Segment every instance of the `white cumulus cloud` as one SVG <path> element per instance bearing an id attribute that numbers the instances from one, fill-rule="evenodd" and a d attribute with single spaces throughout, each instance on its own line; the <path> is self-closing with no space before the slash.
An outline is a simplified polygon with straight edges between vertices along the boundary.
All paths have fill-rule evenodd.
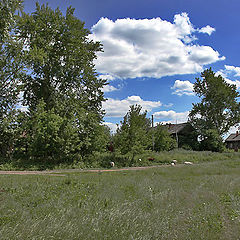
<path id="1" fill-rule="evenodd" d="M 103 125 L 105 125 L 109 127 L 111 132 L 114 133 L 116 132 L 117 128 L 117 124 L 110 122 L 103 122 Z"/>
<path id="2" fill-rule="evenodd" d="M 235 77 L 240 76 L 240 67 L 231 66 L 227 65 L 225 65 L 225 67 L 226 71 L 231 72 L 235 74 L 234 76 L 237 76 Z"/>
<path id="3" fill-rule="evenodd" d="M 219 53 L 209 46 L 201 46 L 193 43 L 196 39 L 193 33 L 199 33 L 199 30 L 195 29 L 186 13 L 175 15 L 173 23 L 160 18 L 146 19 L 133 19 L 127 18 L 114 21 L 107 18 L 101 18 L 91 29 L 92 33 L 90 39 L 101 41 L 103 45 L 104 52 L 99 53 L 96 62 L 96 68 L 99 73 L 108 75 L 117 78 L 156 77 L 157 78 L 178 74 L 191 74 L 203 71 L 203 66 L 224 59 Z"/>
<path id="4" fill-rule="evenodd" d="M 102 89 L 103 92 L 105 93 L 119 90 L 119 89 L 114 87 L 114 86 L 109 85 L 105 85 Z"/>
<path id="5" fill-rule="evenodd" d="M 236 85 L 236 86 L 239 91 L 240 87 L 240 81 L 236 80 L 225 79 L 227 83 L 234 85 Z"/>
<path id="6" fill-rule="evenodd" d="M 170 88 L 174 90 L 173 94 L 175 94 L 179 96 L 186 95 L 194 95 L 193 90 L 193 85 L 190 81 L 186 81 L 176 80 L 174 84 L 174 85 Z"/>
<path id="7" fill-rule="evenodd" d="M 110 98 L 107 101 L 103 102 L 103 108 L 106 112 L 106 117 L 122 117 L 128 112 L 129 108 L 129 106 L 133 105 L 138 104 L 142 106 L 143 110 L 151 111 L 154 108 L 160 107 L 162 104 L 160 101 L 146 101 L 140 98 L 142 97 L 139 96 L 130 96 L 125 99 L 121 100 L 118 100 Z"/>
<path id="8" fill-rule="evenodd" d="M 233 78 L 234 77 L 236 77 L 240 76 L 240 67 L 231 66 L 227 65 L 225 65 L 225 69 L 222 69 L 216 72 L 215 75 L 216 76 L 220 75 L 224 78 L 227 83 L 234 85 L 236 85 L 236 86 L 239 91 L 240 87 L 240 82 L 239 80 L 235 80 L 229 79 L 230 76 L 228 75 L 234 74 Z"/>
<path id="9" fill-rule="evenodd" d="M 208 33 L 206 34 L 211 35 L 215 30 L 216 29 L 208 25 L 207 26 L 200 29 L 199 32 L 202 33 Z"/>
<path id="10" fill-rule="evenodd" d="M 178 123 L 186 122 L 188 118 L 189 112 L 190 111 L 182 112 L 176 112 L 172 110 L 168 110 L 170 111 L 162 111 L 156 112 L 153 114 L 156 119 L 162 119 L 165 123 L 166 121 L 169 122 L 176 123 L 177 120 L 177 124 Z"/>
<path id="11" fill-rule="evenodd" d="M 98 78 L 103 79 L 110 81 L 112 81 L 116 78 L 114 76 L 107 74 L 103 75 L 99 75 Z"/>

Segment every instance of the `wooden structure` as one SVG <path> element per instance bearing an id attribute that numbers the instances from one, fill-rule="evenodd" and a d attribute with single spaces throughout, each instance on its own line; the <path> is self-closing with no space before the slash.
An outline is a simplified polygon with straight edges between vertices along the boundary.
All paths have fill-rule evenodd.
<path id="1" fill-rule="evenodd" d="M 176 139 L 178 147 L 189 147 L 193 149 L 195 149 L 195 147 L 197 143 L 197 137 L 198 137 L 195 131 L 195 130 L 190 123 L 182 123 L 178 124 L 167 124 L 163 126 L 166 126 L 171 136 Z"/>
<path id="2" fill-rule="evenodd" d="M 237 132 L 233 134 L 230 134 L 226 140 L 225 139 L 226 147 L 230 149 L 235 149 L 233 150 L 238 151 L 239 148 L 240 150 L 240 134 L 237 130 Z"/>

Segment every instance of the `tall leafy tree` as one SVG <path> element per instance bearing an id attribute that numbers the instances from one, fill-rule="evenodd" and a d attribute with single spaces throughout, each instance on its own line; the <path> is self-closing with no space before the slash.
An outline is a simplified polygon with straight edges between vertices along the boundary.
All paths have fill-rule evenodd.
<path id="1" fill-rule="evenodd" d="M 114 143 L 117 149 L 119 149 L 122 154 L 125 154 L 130 153 L 134 158 L 134 155 L 142 151 L 147 149 L 151 144 L 151 137 L 149 134 L 149 130 L 151 126 L 151 121 L 146 116 L 147 112 L 142 112 L 142 107 L 139 105 L 132 105 L 126 115 L 125 115 L 123 120 L 118 128 L 114 138 Z"/>
<path id="2" fill-rule="evenodd" d="M 17 11 L 22 9 L 22 1 L 18 0 L 1 0 L 0 3 L 0 66 L 0 118 L 6 117 L 5 115 L 16 103 L 18 99 L 18 95 L 20 90 L 20 80 L 23 76 L 23 71 L 24 66 L 22 60 L 22 56 L 21 52 L 22 48 L 22 44 L 20 43 L 19 38 L 15 33 L 16 25 Z"/>
<path id="3" fill-rule="evenodd" d="M 101 112 L 101 102 L 104 100 L 101 88 L 106 82 L 97 77 L 94 67 L 93 61 L 96 57 L 96 53 L 101 50 L 101 46 L 99 42 L 95 42 L 89 39 L 89 30 L 84 27 L 84 23 L 74 16 L 74 8 L 68 7 L 65 17 L 59 9 L 53 10 L 47 5 L 40 6 L 37 2 L 35 12 L 31 14 L 24 14 L 19 20 L 19 27 L 18 32 L 25 44 L 26 64 L 29 70 L 28 78 L 24 82 L 24 100 L 31 110 L 35 110 L 40 99 L 44 100 L 47 109 L 55 108 L 59 105 L 65 104 L 64 111 L 69 111 L 79 105 L 89 111 L 93 111 L 99 115 Z"/>
<path id="4" fill-rule="evenodd" d="M 1 0 L 0 3 L 0 154 L 4 156 L 10 156 L 13 151 L 13 146 L 18 133 L 19 128 L 17 122 L 18 115 L 17 117 L 16 105 L 19 100 L 19 97 L 21 81 L 24 77 L 23 69 L 24 69 L 22 50 L 22 46 L 23 47 L 18 35 L 16 34 L 17 12 L 22 9 L 22 1 L 18 0 Z"/>
<path id="5" fill-rule="evenodd" d="M 84 23 L 74 16 L 74 9 L 69 7 L 64 16 L 59 9 L 53 10 L 47 5 L 39 5 L 37 2 L 35 12 L 31 14 L 24 13 L 18 19 L 18 26 L 17 33 L 24 45 L 23 53 L 25 57 L 24 61 L 27 71 L 27 75 L 22 82 L 23 100 L 25 105 L 29 106 L 29 122 L 27 132 L 29 140 L 29 154 L 41 158 L 45 158 L 46 154 L 51 157 L 68 157 L 72 154 L 78 153 L 85 156 L 100 147 L 96 144 L 101 122 L 103 117 L 102 102 L 104 98 L 102 90 L 106 80 L 99 79 L 94 67 L 94 60 L 96 57 L 96 53 L 102 50 L 100 43 L 92 41 L 89 37 L 90 31 L 84 27 Z"/>
<path id="6" fill-rule="evenodd" d="M 169 132 L 166 127 L 160 124 L 158 124 L 154 129 L 153 131 L 154 135 L 154 150 L 159 152 L 162 151 L 167 151 L 171 150 L 175 148 L 177 144 L 176 145 L 176 140 L 171 137 Z"/>
<path id="7" fill-rule="evenodd" d="M 199 98 L 202 99 L 200 103 L 193 104 L 193 107 L 189 115 L 189 119 L 191 123 L 198 131 L 203 140 L 209 135 L 209 130 L 212 130 L 220 136 L 227 132 L 230 128 L 240 121 L 240 104 L 238 101 L 239 94 L 237 90 L 235 85 L 228 84 L 221 75 L 216 75 L 211 68 L 202 72 L 201 77 L 203 78 L 196 78 L 196 81 L 194 85 L 194 91 Z"/>

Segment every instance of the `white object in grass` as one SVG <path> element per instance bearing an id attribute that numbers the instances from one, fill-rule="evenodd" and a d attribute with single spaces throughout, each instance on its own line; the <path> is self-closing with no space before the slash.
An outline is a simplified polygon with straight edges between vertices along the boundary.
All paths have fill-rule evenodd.
<path id="1" fill-rule="evenodd" d="M 115 163 L 111 161 L 110 164 L 111 167 L 114 167 L 115 165 Z"/>
<path id="2" fill-rule="evenodd" d="M 171 166 L 175 166 L 175 163 L 173 162 L 172 161 Z"/>
<path id="3" fill-rule="evenodd" d="M 185 161 L 184 164 L 189 165 L 193 165 L 193 163 L 188 161 Z"/>

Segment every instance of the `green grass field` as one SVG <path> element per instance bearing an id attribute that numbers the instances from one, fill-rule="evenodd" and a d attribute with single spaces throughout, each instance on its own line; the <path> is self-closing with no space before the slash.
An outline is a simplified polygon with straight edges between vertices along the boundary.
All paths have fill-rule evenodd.
<path id="1" fill-rule="evenodd" d="M 207 239 L 211 240 L 218 239 L 240 239 L 240 160 L 226 160 L 221 161 L 197 164 L 190 166 L 163 167 L 137 171 L 86 173 L 77 172 L 67 173 L 63 176 L 31 175 L 0 175 L 0 239 L 19 239 L 23 240 L 28 239 L 119 239 L 167 239 L 186 240 Z"/>

